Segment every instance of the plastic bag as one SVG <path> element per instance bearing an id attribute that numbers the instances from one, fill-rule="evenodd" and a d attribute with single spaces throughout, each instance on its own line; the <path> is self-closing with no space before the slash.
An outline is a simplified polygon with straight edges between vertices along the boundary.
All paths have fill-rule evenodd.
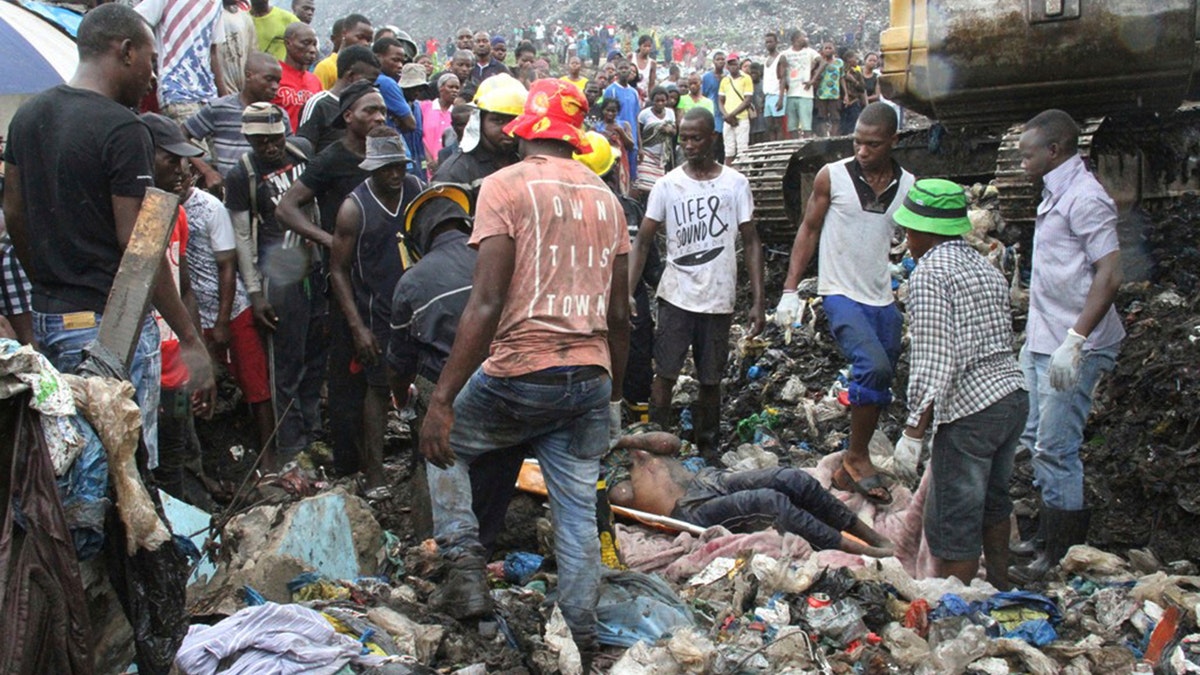
<path id="1" fill-rule="evenodd" d="M 82 416 L 70 418 L 84 442 L 81 453 L 68 470 L 58 481 L 58 492 L 79 560 L 90 560 L 100 552 L 104 542 L 104 522 L 111 504 L 108 498 L 108 459 L 104 448 L 94 431 Z"/>
<path id="2" fill-rule="evenodd" d="M 668 640 L 666 647 L 669 652 L 678 665 L 687 673 L 705 673 L 710 672 L 717 653 L 714 644 L 702 633 L 690 627 L 679 631 Z"/>
<path id="3" fill-rule="evenodd" d="M 563 675 L 581 675 L 582 671 L 581 655 L 559 607 L 555 604 L 550 619 L 546 624 L 544 638 L 546 644 L 557 656 L 557 662 L 559 670 Z"/>
<path id="4" fill-rule="evenodd" d="M 928 661 L 931 655 L 929 644 L 913 630 L 902 626 L 897 623 L 891 623 L 886 626 L 882 632 L 883 644 L 899 664 L 910 669 Z"/>
<path id="5" fill-rule="evenodd" d="M 695 625 L 689 608 L 661 578 L 633 571 L 618 571 L 605 570 L 601 580 L 600 595 L 596 610 L 597 636 L 601 644 L 628 647 L 639 641 L 655 642 L 666 634 Z"/>
<path id="6" fill-rule="evenodd" d="M 683 671 L 675 661 L 670 651 L 663 647 L 653 647 L 642 641 L 631 646 L 612 667 L 609 671 L 610 675 L 677 675 Z"/>
<path id="7" fill-rule="evenodd" d="M 1070 548 L 1060 563 L 1065 572 L 1079 575 L 1089 579 L 1096 579 L 1113 582 L 1120 581 L 1131 581 L 1135 577 L 1129 572 L 1128 563 L 1119 556 L 1085 545 L 1075 545 Z"/>
<path id="8" fill-rule="evenodd" d="M 812 630 L 840 645 L 846 645 L 865 636 L 868 632 L 866 625 L 862 622 L 862 611 L 850 599 L 842 599 L 835 603 L 819 607 L 809 607 L 805 617 Z"/>
<path id="9" fill-rule="evenodd" d="M 119 543 L 128 540 L 123 519 L 110 516 L 106 536 L 105 554 L 109 563 L 109 577 L 133 630 L 137 658 L 138 672 L 144 675 L 168 675 L 174 658 L 189 628 L 189 616 L 186 609 L 187 556 L 174 543 L 159 547 L 155 550 L 139 549 L 132 556 L 118 549 Z"/>
<path id="10" fill-rule="evenodd" d="M 939 642 L 932 649 L 931 659 L 920 666 L 917 672 L 941 675 L 957 675 L 964 672 L 971 663 L 987 654 L 988 646 L 988 639 L 983 628 L 975 625 L 964 626 L 956 638 Z"/>
<path id="11" fill-rule="evenodd" d="M 993 640 L 987 645 L 987 655 L 1001 657 L 1016 655 L 1021 660 L 1028 672 L 1034 675 L 1054 675 L 1060 671 L 1060 666 L 1041 651 L 1023 641 L 1004 638 Z"/>
<path id="12" fill-rule="evenodd" d="M 68 381 L 80 407 L 100 438 L 108 454 L 110 476 L 115 493 L 117 510 L 125 526 L 126 552 L 131 556 L 139 549 L 154 551 L 171 538 L 170 532 L 159 517 L 154 504 L 140 476 L 136 459 L 141 433 L 141 413 L 133 397 L 133 386 L 127 382 L 108 378 L 63 376 Z"/>

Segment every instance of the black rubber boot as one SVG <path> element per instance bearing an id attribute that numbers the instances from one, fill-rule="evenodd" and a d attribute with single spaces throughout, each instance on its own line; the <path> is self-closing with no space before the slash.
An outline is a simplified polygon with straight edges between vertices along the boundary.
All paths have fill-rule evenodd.
<path id="1" fill-rule="evenodd" d="M 649 422 L 658 426 L 663 431 L 671 431 L 672 411 L 671 406 L 662 407 L 650 405 L 648 410 L 649 418 Z"/>
<path id="2" fill-rule="evenodd" d="M 1041 515 L 1046 511 L 1043 505 L 1039 510 L 1039 516 L 1038 529 L 1030 539 L 1022 541 L 1018 543 L 1010 545 L 1009 550 L 1014 555 L 1024 557 L 1029 557 L 1042 552 L 1045 548 L 1045 518 Z"/>
<path id="3" fill-rule="evenodd" d="M 1042 580 L 1050 570 L 1060 562 L 1071 546 L 1085 543 L 1090 522 L 1090 510 L 1063 510 L 1043 507 L 1040 517 L 1040 528 L 1045 538 L 1045 549 L 1028 565 L 1010 567 L 1009 575 L 1012 582 L 1022 587 Z"/>
<path id="4" fill-rule="evenodd" d="M 493 604 L 487 580 L 485 564 L 482 558 L 468 557 L 453 562 L 449 573 L 443 583 L 430 596 L 429 601 L 434 608 L 458 620 L 481 617 L 491 614 L 493 610 Z"/>
<path id="5" fill-rule="evenodd" d="M 694 409 L 695 413 L 693 419 L 695 431 L 695 439 L 698 452 L 709 464 L 718 465 L 720 452 L 720 406 L 697 405 Z"/>

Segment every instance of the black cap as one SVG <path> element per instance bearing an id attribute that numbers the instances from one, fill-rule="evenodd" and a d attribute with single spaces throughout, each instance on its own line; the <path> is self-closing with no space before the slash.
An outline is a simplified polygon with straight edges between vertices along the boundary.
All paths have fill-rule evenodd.
<path id="1" fill-rule="evenodd" d="M 336 119 L 332 121 L 331 126 L 335 128 L 345 128 L 344 114 L 353 108 L 354 104 L 361 98 L 369 93 L 378 92 L 373 83 L 365 80 L 360 80 L 355 82 L 342 91 L 339 97 L 339 113 Z"/>
<path id="2" fill-rule="evenodd" d="M 140 116 L 150 129 L 155 146 L 179 157 L 197 157 L 203 155 L 203 150 L 188 142 L 179 125 L 167 117 L 153 113 L 145 113 Z"/>

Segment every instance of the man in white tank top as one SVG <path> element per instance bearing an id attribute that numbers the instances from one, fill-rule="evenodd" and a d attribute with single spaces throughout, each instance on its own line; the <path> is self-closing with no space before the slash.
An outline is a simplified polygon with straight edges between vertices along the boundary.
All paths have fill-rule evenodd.
<path id="1" fill-rule="evenodd" d="M 786 122 L 786 113 L 780 85 L 781 75 L 786 77 L 778 50 L 778 33 L 769 30 L 765 35 L 766 59 L 763 70 L 762 84 L 765 97 L 764 104 L 764 109 L 761 113 L 765 119 L 767 130 L 767 141 L 780 141 Z"/>
<path id="2" fill-rule="evenodd" d="M 901 345 L 902 316 L 895 304 L 891 285 L 888 256 L 895 227 L 892 217 L 915 180 L 913 175 L 901 168 L 891 155 L 897 136 L 897 114 L 885 104 L 874 103 L 864 109 L 854 131 L 855 156 L 826 165 L 818 172 L 802 225 L 796 235 L 775 321 L 787 328 L 796 320 L 800 305 L 796 288 L 819 243 L 818 292 L 835 338 L 846 357 L 852 362 L 850 388 L 851 432 L 842 467 L 834 472 L 834 485 L 840 489 L 857 492 L 878 505 L 891 503 L 889 485 L 872 465 L 867 448 L 882 409 L 892 401 L 890 388 Z"/>

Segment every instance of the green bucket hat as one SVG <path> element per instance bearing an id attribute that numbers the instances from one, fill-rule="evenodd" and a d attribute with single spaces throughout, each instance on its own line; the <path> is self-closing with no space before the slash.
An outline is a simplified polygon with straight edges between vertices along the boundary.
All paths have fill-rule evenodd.
<path id="1" fill-rule="evenodd" d="M 961 235 L 971 230 L 972 226 L 967 214 L 967 201 L 963 188 L 954 182 L 943 179 L 923 179 L 916 182 L 905 197 L 903 204 L 895 213 L 894 219 L 897 224 L 907 229 L 950 237 Z"/>

